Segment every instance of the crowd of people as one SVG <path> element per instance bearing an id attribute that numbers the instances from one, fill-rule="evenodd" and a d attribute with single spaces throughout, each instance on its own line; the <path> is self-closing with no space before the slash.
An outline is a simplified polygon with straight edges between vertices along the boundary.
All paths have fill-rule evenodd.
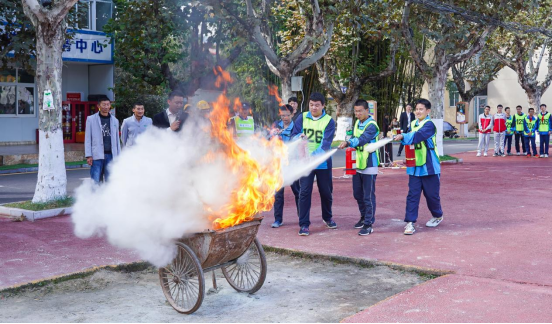
<path id="1" fill-rule="evenodd" d="M 110 113 L 111 103 L 107 97 L 99 100 L 99 112 L 89 117 L 86 122 L 85 155 L 90 168 L 91 178 L 97 183 L 109 180 L 109 163 L 120 154 L 121 148 L 133 146 L 138 136 L 152 126 L 172 132 L 180 132 L 190 117 L 186 110 L 190 109 L 185 95 L 176 90 L 168 95 L 167 108 L 150 119 L 144 115 L 145 109 L 144 104 L 136 103 L 132 108 L 133 115 L 123 121 L 120 134 L 118 120 Z M 442 222 L 443 216 L 440 201 L 440 163 L 437 155 L 436 128 L 430 118 L 431 102 L 421 98 L 416 104 L 414 113 L 411 105 L 407 105 L 405 116 L 401 115 L 400 122 L 393 121 L 392 128 L 404 130 L 393 138 L 401 143 L 399 155 L 404 145 L 414 145 L 416 165 L 406 169 L 409 179 L 409 191 L 406 199 L 405 226 L 404 235 L 414 235 L 421 193 L 425 195 L 432 218 L 425 225 L 433 228 Z M 369 152 L 367 145 L 376 143 L 381 136 L 380 128 L 369 112 L 369 106 L 367 100 L 357 100 L 354 105 L 355 122 L 351 137 L 339 145 L 339 149 L 354 148 L 356 152 L 356 171 L 352 183 L 352 195 L 357 202 L 360 215 L 359 221 L 354 225 L 360 236 L 371 235 L 375 221 L 376 205 L 375 185 L 380 163 L 380 151 Z M 288 104 L 279 108 L 280 120 L 274 122 L 269 137 L 276 137 L 285 142 L 303 139 L 311 156 L 321 155 L 330 150 L 336 132 L 336 123 L 325 111 L 326 100 L 323 94 L 315 92 L 309 96 L 307 112 L 298 112 L 298 101 L 296 97 L 288 98 Z M 310 218 L 312 191 L 315 179 L 320 197 L 323 221 L 327 228 L 335 230 L 338 226 L 333 217 L 332 211 L 333 193 L 332 158 L 330 157 L 308 174 L 293 183 L 291 189 L 295 197 L 300 236 L 308 236 L 310 232 Z M 255 135 L 255 125 L 249 103 L 242 103 L 235 116 L 228 121 L 228 127 L 237 139 Z M 285 188 L 281 188 L 275 195 L 273 229 L 284 225 L 283 209 Z M 207 102 L 201 100 L 196 107 L 200 117 L 207 118 L 212 110 Z M 527 125 L 532 125 L 530 117 Z"/>

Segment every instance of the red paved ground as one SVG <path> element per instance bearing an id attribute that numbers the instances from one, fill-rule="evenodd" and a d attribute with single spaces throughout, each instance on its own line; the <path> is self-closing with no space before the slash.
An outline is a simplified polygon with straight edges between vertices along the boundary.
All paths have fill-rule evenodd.
<path id="1" fill-rule="evenodd" d="M 113 265 L 137 261 L 140 260 L 133 252 L 117 249 L 108 244 L 103 238 L 98 238 L 83 240 L 74 237 L 72 224 L 69 216 L 63 216 L 31 222 L 11 222 L 0 219 L 0 289 L 35 281 L 80 271 L 97 266 Z"/>
<path id="2" fill-rule="evenodd" d="M 266 218 L 259 235 L 262 244 L 328 255 L 341 255 L 451 271 L 456 273 L 415 288 L 391 298 L 347 319 L 348 322 L 468 322 L 472 321 L 495 322 L 552 322 L 552 277 L 548 274 L 552 268 L 552 216 L 550 203 L 552 178 L 552 160 L 521 157 L 493 158 L 476 158 L 474 152 L 456 155 L 465 160 L 462 165 L 443 165 L 441 196 L 445 220 L 438 228 L 430 229 L 424 226 L 430 215 L 422 197 L 416 235 L 408 236 L 402 234 L 408 178 L 403 170 L 382 170 L 384 174 L 378 176 L 376 188 L 377 202 L 376 222 L 373 235 L 361 238 L 353 227 L 359 216 L 356 201 L 352 198 L 351 179 L 335 179 L 333 211 L 339 230 L 329 230 L 322 224 L 319 200 L 316 192 L 311 215 L 311 236 L 298 237 L 298 224 L 290 190 L 286 190 L 285 225 L 278 229 L 270 229 L 273 218 L 271 213 L 265 213 Z M 343 170 L 334 170 L 334 176 L 343 175 Z"/>

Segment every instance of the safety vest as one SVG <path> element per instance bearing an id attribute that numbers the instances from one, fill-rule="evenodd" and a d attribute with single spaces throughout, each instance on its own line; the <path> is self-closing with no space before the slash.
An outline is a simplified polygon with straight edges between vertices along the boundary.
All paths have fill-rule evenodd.
<path id="1" fill-rule="evenodd" d="M 548 112 L 544 115 L 543 116 L 540 112 L 538 116 L 540 120 L 539 123 L 539 127 L 538 131 L 541 132 L 549 132 L 550 130 L 550 125 L 549 123 L 551 114 Z"/>
<path id="2" fill-rule="evenodd" d="M 307 117 L 308 111 L 303 114 L 303 132 L 308 140 L 308 148 L 310 155 L 319 147 L 324 137 L 324 133 L 326 128 L 331 121 L 331 117 L 327 114 L 317 120 L 312 119 Z"/>
<path id="3" fill-rule="evenodd" d="M 513 117 L 511 116 L 506 118 L 506 135 L 512 135 L 512 133 L 511 129 L 513 121 Z"/>
<path id="4" fill-rule="evenodd" d="M 244 120 L 239 117 L 240 116 L 235 116 L 234 119 L 234 123 L 236 131 L 237 136 L 240 137 L 246 137 L 254 135 L 254 122 L 253 118 L 249 116 Z"/>
<path id="5" fill-rule="evenodd" d="M 357 169 L 363 170 L 367 168 L 367 162 L 373 153 L 368 153 L 370 152 L 365 151 L 365 147 L 371 143 L 376 143 L 378 140 L 378 136 L 380 131 L 378 126 L 376 122 L 370 117 L 369 118 L 368 122 L 361 130 L 359 126 L 360 122 L 358 119 L 355 124 L 353 133 L 354 137 L 358 138 L 362 135 L 369 125 L 374 125 L 377 130 L 376 136 L 368 143 L 362 146 L 356 146 L 356 165 Z M 378 166 L 380 162 L 379 155 L 379 149 L 374 152 L 375 154 L 376 152 L 377 162 L 374 166 Z"/>
<path id="6" fill-rule="evenodd" d="M 415 150 L 416 166 L 422 166 L 426 164 L 427 160 L 427 156 L 428 146 L 426 141 L 432 140 L 433 144 L 433 148 L 428 148 L 431 150 L 437 150 L 436 135 L 436 129 L 434 135 L 429 139 L 420 143 L 415 144 Z M 415 133 L 418 129 L 422 128 L 425 123 L 432 119 L 425 119 L 416 126 L 417 120 L 412 121 L 411 126 L 411 130 Z M 436 154 L 438 161 L 440 157 Z"/>
<path id="7" fill-rule="evenodd" d="M 515 122 L 515 130 L 518 132 L 520 132 L 524 131 L 524 124 L 523 122 L 526 117 L 526 113 L 522 113 L 522 115 L 518 115 L 517 112 L 514 116 Z"/>
<path id="8" fill-rule="evenodd" d="M 532 121 L 529 120 L 528 116 L 525 117 L 525 121 L 527 124 L 527 128 L 530 130 L 532 130 L 534 127 L 536 123 L 538 118 L 535 116 L 534 115 Z M 535 135 L 534 132 L 530 135 L 531 134 L 524 131 L 524 135 L 527 136 L 533 136 Z"/>

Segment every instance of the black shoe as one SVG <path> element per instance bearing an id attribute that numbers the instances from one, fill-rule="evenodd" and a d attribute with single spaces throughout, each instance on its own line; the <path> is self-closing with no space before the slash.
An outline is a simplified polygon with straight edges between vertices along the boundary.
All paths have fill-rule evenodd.
<path id="1" fill-rule="evenodd" d="M 331 229 L 335 229 L 337 228 L 337 224 L 332 220 L 334 219 L 330 219 L 330 220 L 326 222 L 327 221 L 324 221 L 325 225 L 329 228 Z"/>
<path id="2" fill-rule="evenodd" d="M 364 225 L 360 231 L 359 230 L 358 235 L 365 236 L 371 234 L 373 232 L 373 228 L 370 226 Z"/>
<path id="3" fill-rule="evenodd" d="M 398 152 L 397 157 L 400 157 L 401 155 L 401 153 L 399 153 Z"/>
<path id="4" fill-rule="evenodd" d="M 359 229 L 363 227 L 364 225 L 364 219 L 361 218 L 354 226 L 354 228 Z"/>

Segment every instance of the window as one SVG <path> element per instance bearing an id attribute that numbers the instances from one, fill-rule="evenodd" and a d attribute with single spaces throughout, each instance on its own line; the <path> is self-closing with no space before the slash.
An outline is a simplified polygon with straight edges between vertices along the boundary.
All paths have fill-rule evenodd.
<path id="1" fill-rule="evenodd" d="M 452 81 L 449 85 L 449 107 L 453 107 L 456 108 L 456 105 L 459 101 L 460 103 L 460 98 L 459 93 L 457 89 L 456 84 L 453 82 Z"/>
<path id="2" fill-rule="evenodd" d="M 112 2 L 110 1 L 95 1 L 95 30 L 99 31 L 103 30 L 103 28 L 111 18 L 112 14 Z"/>
<path id="3" fill-rule="evenodd" d="M 0 70 L 0 117 L 29 116 L 35 117 L 36 94 L 34 82 L 34 76 L 20 69 Z"/>
<path id="4" fill-rule="evenodd" d="M 80 14 L 77 24 L 76 29 L 92 30 L 97 31 L 102 31 L 104 27 L 112 16 L 112 9 L 113 5 L 111 0 L 79 0 L 76 5 L 75 12 L 79 12 Z"/>

